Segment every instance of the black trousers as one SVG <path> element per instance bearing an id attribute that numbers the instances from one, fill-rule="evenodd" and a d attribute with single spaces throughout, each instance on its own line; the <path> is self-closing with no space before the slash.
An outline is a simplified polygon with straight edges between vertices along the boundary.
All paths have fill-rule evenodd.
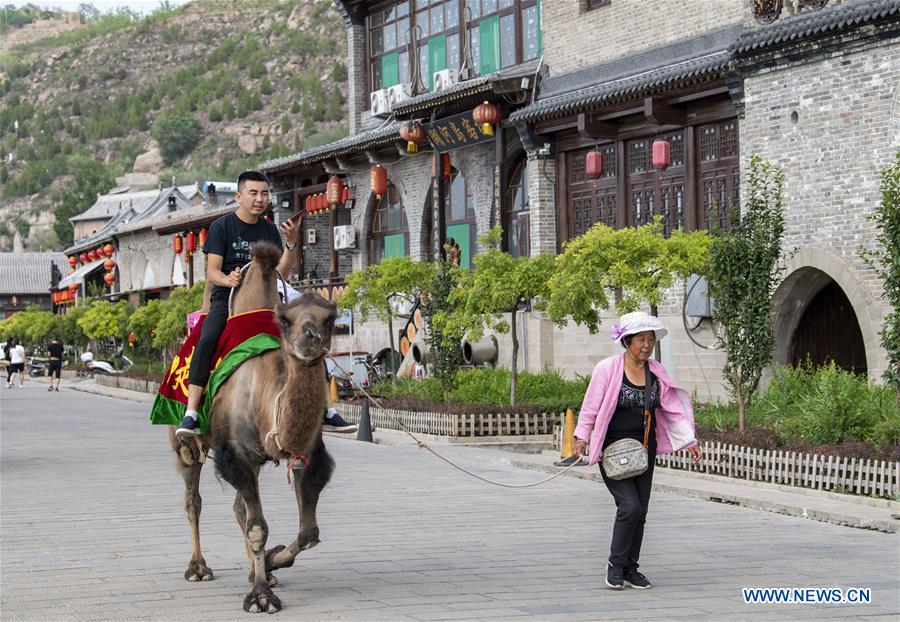
<path id="1" fill-rule="evenodd" d="M 205 387 L 210 375 L 210 367 L 221 335 L 224 330 L 228 315 L 228 299 L 226 295 L 211 301 L 209 311 L 202 325 L 200 337 L 192 355 L 188 380 L 189 384 Z"/>
<path id="2" fill-rule="evenodd" d="M 654 460 L 651 459 L 647 471 L 636 477 L 620 480 L 609 479 L 600 463 L 600 472 L 607 487 L 615 500 L 617 508 L 610 551 L 609 562 L 612 566 L 637 569 L 639 559 L 651 491 L 654 466 Z M 649 456 L 655 456 L 655 447 L 650 447 Z"/>

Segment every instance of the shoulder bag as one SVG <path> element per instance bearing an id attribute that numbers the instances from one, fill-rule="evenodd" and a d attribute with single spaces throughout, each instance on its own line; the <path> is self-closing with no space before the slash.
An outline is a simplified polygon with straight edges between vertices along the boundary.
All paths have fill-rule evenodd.
<path id="1" fill-rule="evenodd" d="M 607 477 L 613 480 L 620 480 L 639 476 L 647 470 L 649 464 L 648 445 L 651 417 L 650 407 L 652 382 L 653 376 L 649 369 L 649 366 L 645 366 L 644 413 L 644 438 L 643 443 L 634 439 L 623 439 L 610 444 L 603 452 L 602 465 Z"/>

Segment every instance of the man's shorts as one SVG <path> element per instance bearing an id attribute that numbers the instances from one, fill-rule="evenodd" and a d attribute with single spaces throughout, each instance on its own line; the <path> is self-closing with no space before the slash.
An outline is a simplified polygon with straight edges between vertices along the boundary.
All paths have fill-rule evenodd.
<path id="1" fill-rule="evenodd" d="M 55 373 L 55 375 L 58 380 L 61 376 L 62 360 L 52 360 L 48 362 L 48 377 L 52 377 Z"/>

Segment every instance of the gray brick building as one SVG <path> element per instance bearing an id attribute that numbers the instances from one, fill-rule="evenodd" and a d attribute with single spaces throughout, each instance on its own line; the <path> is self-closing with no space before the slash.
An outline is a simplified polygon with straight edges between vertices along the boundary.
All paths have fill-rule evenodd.
<path id="1" fill-rule="evenodd" d="M 338 288 L 347 273 L 399 252 L 426 261 L 434 255 L 436 235 L 466 235 L 464 256 L 475 252 L 475 238 L 496 223 L 504 227 L 504 248 L 515 254 L 558 253 L 564 243 L 601 221 L 615 228 L 636 226 L 662 215 L 666 228 L 704 229 L 719 205 L 739 205 L 744 172 L 754 152 L 785 169 L 788 269 L 776 295 L 777 362 L 835 359 L 841 366 L 879 377 L 886 364 L 877 334 L 887 309 L 880 299 L 881 283 L 857 253 L 872 244 L 871 214 L 878 201 L 878 169 L 890 163 L 900 147 L 900 58 L 900 1 L 886 0 L 755 2 L 748 0 L 670 0 L 653 4 L 628 0 L 394 0 L 382 2 L 339 1 L 347 25 L 350 137 L 262 165 L 295 206 L 322 191 L 329 176 L 340 176 L 351 187 L 351 200 L 324 216 L 306 217 L 303 227 L 317 231 L 304 248 L 302 263 L 331 280 L 317 285 Z M 662 360 L 674 375 L 703 399 L 723 398 L 721 353 L 700 346 L 713 342 L 709 322 L 682 314 L 686 283 L 672 289 L 659 311 L 672 336 L 662 342 Z M 532 370 L 550 365 L 569 375 L 588 373 L 599 359 L 616 351 L 605 333 L 595 336 L 575 324 L 559 330 L 538 313 L 528 312 L 521 324 L 521 365 Z M 447 140 L 484 100 L 499 106 L 503 119 L 490 141 L 476 132 L 471 139 Z M 340 341 L 337 348 L 378 351 L 387 345 L 384 328 L 371 321 Z M 420 122 L 427 137 L 418 154 L 408 154 L 399 128 L 410 121 Z M 369 171 L 377 164 L 385 167 L 392 189 L 379 201 L 370 192 Z M 651 144 L 659 138 L 670 142 L 672 157 L 664 171 L 651 166 Z M 358 248 L 335 251 L 331 237 L 338 224 L 351 225 Z M 595 149 L 604 154 L 604 172 L 595 180 L 585 175 L 585 154 Z M 446 183 L 443 215 L 433 211 L 432 193 L 438 183 Z M 434 175 L 436 155 L 449 155 L 450 176 Z M 509 364 L 509 337 L 501 338 L 501 363 Z"/>

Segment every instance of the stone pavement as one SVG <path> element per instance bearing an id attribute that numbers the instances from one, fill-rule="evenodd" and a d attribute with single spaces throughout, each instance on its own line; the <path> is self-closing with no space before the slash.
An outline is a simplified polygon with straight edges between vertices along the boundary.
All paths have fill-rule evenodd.
<path id="1" fill-rule="evenodd" d="M 562 477 L 537 488 L 510 490 L 489 486 L 463 475 L 413 446 L 362 443 L 332 434 L 325 440 L 339 466 L 319 505 L 322 545 L 297 557 L 294 567 L 278 571 L 282 619 L 327 620 L 676 620 L 896 619 L 900 613 L 900 544 L 897 534 L 850 528 L 658 491 L 653 494 L 641 568 L 656 583 L 653 590 L 612 592 L 602 585 L 614 507 L 606 490 L 594 480 Z M 213 582 L 187 583 L 182 577 L 190 552 L 189 533 L 182 509 L 182 489 L 163 430 L 147 424 L 148 401 L 144 396 L 123 400 L 76 391 L 66 381 L 60 393 L 47 393 L 43 384 L 28 380 L 26 389 L 0 389 L 0 618 L 7 620 L 212 620 L 248 619 L 240 607 L 247 590 L 246 561 L 240 533 L 231 513 L 232 489 L 217 482 L 211 468 L 204 469 L 201 531 L 206 559 L 217 575 Z M 873 602 L 864 605 L 744 604 L 741 587 L 870 587 Z M 283 465 L 263 467 L 262 493 L 272 544 L 288 542 L 295 534 L 298 517 Z M 484 476 L 512 483 L 528 483 L 544 476 L 500 461 L 481 448 L 443 447 L 439 450 Z"/>

